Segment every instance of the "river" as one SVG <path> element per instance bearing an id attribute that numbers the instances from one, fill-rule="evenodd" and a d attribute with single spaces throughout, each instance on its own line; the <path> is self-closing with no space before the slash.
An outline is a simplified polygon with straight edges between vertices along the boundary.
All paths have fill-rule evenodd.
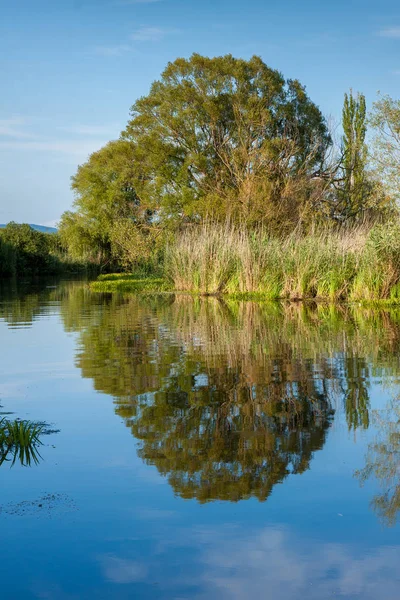
<path id="1" fill-rule="evenodd" d="M 400 309 L 376 310 L 351 306 L 256 303 L 169 295 L 129 296 L 92 294 L 86 282 L 52 281 L 0 285 L 0 410 L 4 417 L 46 423 L 38 462 L 29 466 L 5 460 L 0 467 L 1 599 L 214 599 L 322 600 L 333 597 L 369 600 L 393 600 L 400 597 L 400 397 Z"/>

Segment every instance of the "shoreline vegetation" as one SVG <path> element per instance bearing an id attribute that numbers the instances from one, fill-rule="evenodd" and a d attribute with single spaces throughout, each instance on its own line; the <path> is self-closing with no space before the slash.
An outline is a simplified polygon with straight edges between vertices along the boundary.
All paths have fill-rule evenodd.
<path id="1" fill-rule="evenodd" d="M 98 273 L 98 267 L 87 262 L 70 256 L 62 244 L 58 233 L 50 233 L 39 231 L 28 224 L 18 224 L 10 221 L 5 227 L 0 229 L 0 279 L 30 276 L 44 276 L 62 274 L 74 274 L 91 272 Z"/>
<path id="2" fill-rule="evenodd" d="M 400 224 L 392 222 L 371 226 L 362 226 L 340 231 L 318 230 L 303 236 L 295 232 L 284 238 L 272 238 L 263 230 L 249 232 L 231 225 L 222 226 L 210 224 L 184 231 L 165 250 L 163 262 L 158 265 L 157 272 L 152 274 L 134 274 L 120 273 L 100 275 L 96 281 L 89 284 L 93 292 L 124 292 L 157 293 L 168 292 L 210 295 L 226 295 L 239 299 L 282 300 L 319 300 L 333 302 L 400 303 Z"/>
<path id="3" fill-rule="evenodd" d="M 62 214 L 57 234 L 44 235 L 25 225 L 10 224 L 0 231 L 0 276 L 84 271 L 101 276 L 90 286 L 93 291 L 154 293 L 174 292 L 230 296 L 240 298 L 301 300 L 315 299 L 333 302 L 400 302 L 400 100 L 380 95 L 369 110 L 363 93 L 344 93 L 340 136 L 298 80 L 286 79 L 280 72 L 266 65 L 259 56 L 246 61 L 229 55 L 211 58 L 195 54 L 188 58 L 179 58 L 168 64 L 147 95 L 137 100 L 131 108 L 129 121 L 119 137 L 92 154 L 72 178 L 73 209 Z"/>

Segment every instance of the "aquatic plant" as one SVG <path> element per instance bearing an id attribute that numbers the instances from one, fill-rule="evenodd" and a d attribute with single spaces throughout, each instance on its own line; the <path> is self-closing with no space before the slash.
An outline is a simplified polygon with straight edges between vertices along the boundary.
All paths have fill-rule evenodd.
<path id="1" fill-rule="evenodd" d="M 43 433 L 43 425 L 28 421 L 20 420 L 10 420 L 3 418 L 0 422 L 0 465 L 9 460 L 13 466 L 18 459 L 22 466 L 27 466 L 38 463 L 41 457 L 38 448 L 42 443 L 39 436 Z"/>

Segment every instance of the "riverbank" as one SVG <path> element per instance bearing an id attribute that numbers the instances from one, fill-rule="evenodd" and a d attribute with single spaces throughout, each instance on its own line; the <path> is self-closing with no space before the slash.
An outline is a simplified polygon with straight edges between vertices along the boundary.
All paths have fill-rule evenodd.
<path id="1" fill-rule="evenodd" d="M 91 290 L 99 292 L 180 292 L 209 295 L 225 295 L 242 299 L 289 300 L 296 301 L 312 299 L 333 302 L 367 302 L 400 303 L 400 225 L 396 223 L 339 231 L 319 231 L 304 236 L 293 234 L 284 238 L 272 238 L 261 231 L 251 232 L 227 226 L 205 226 L 183 232 L 165 250 L 163 262 L 157 275 L 149 276 L 122 273 L 100 276 L 97 281 L 91 284 Z"/>

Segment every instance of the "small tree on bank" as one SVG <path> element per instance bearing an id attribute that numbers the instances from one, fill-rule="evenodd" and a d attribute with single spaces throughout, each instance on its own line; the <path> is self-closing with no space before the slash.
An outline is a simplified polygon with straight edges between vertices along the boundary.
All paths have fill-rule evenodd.
<path id="1" fill-rule="evenodd" d="M 393 99 L 388 96 L 382 96 L 374 103 L 369 122 L 376 132 L 373 141 L 373 152 L 372 157 L 374 165 L 379 176 L 386 186 L 389 192 L 395 200 L 400 200 L 400 100 Z"/>

